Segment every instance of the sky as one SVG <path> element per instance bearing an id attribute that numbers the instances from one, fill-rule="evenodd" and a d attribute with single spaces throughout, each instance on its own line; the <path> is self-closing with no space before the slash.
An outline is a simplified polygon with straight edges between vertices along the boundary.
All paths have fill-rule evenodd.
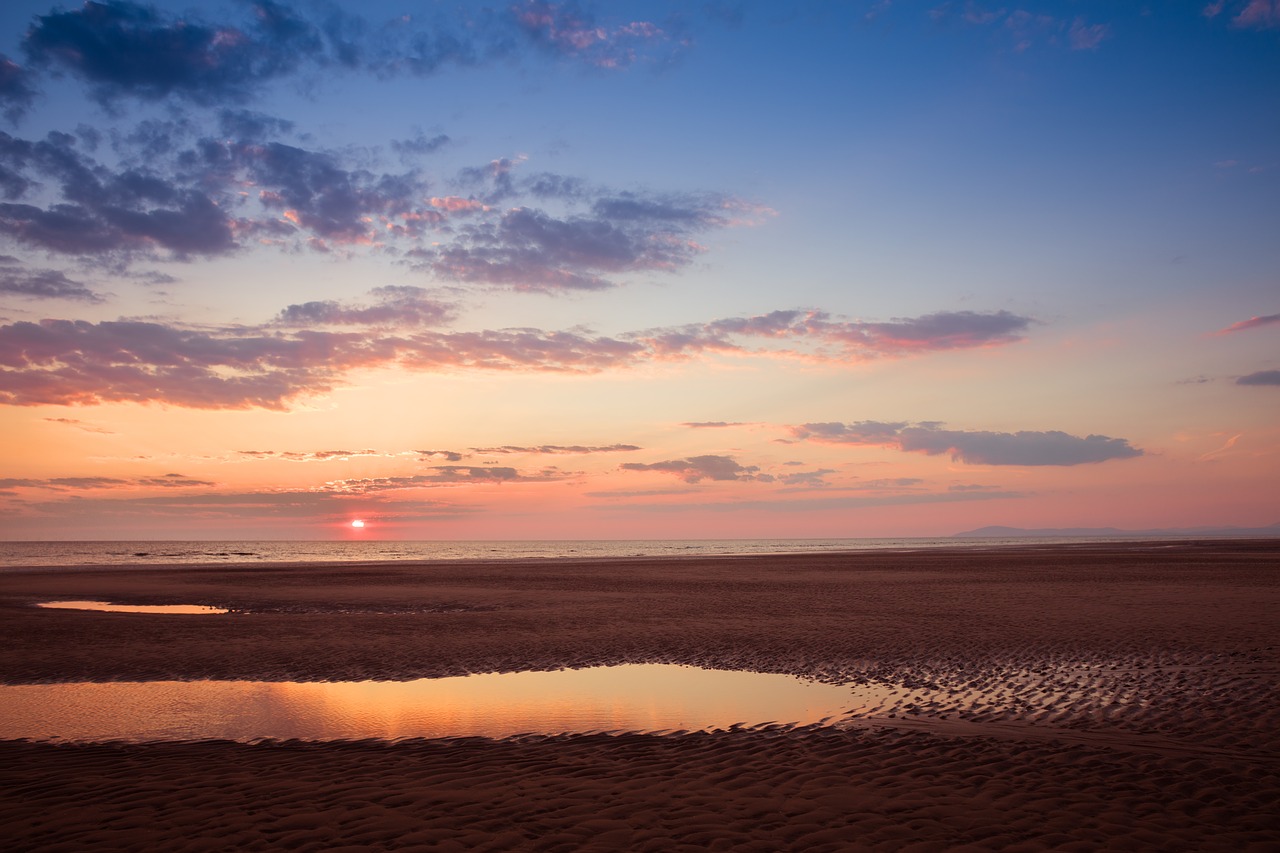
<path id="1" fill-rule="evenodd" d="M 574 539 L 942 536 L 982 526 L 1160 528 L 1280 523 L 1280 0 L 1196 2 L 734 2 L 434 2 L 263 0 L 64 5 L 7 0 L 0 16 L 0 539 Z"/>

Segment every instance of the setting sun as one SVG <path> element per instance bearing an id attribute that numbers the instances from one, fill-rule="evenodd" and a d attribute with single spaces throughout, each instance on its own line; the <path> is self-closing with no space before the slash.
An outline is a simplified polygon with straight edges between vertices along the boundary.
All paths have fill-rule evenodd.
<path id="1" fill-rule="evenodd" d="M 350 526 L 357 529 L 365 527 L 365 521 L 358 519 L 351 521 Z"/>

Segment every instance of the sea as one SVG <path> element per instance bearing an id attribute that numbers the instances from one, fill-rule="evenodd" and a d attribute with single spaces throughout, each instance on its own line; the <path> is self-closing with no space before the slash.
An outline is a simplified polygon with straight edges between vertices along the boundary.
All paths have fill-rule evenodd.
<path id="1" fill-rule="evenodd" d="M 794 554 L 947 548 L 982 549 L 1012 545 L 1029 546 L 1116 540 L 1108 538 L 1019 536 L 982 538 L 895 538 L 644 540 L 350 541 L 0 541 L 0 572 L 27 568 L 108 566 L 155 567 L 288 563 L 325 564 L 478 560 L 503 561 L 578 558 L 680 557 L 776 554 Z"/>

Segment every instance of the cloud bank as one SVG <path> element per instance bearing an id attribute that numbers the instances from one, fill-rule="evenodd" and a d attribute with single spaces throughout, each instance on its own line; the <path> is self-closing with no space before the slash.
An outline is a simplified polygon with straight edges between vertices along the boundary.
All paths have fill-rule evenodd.
<path id="1" fill-rule="evenodd" d="M 414 371 L 480 370 L 591 373 L 708 354 L 797 357 L 838 363 L 1012 343 L 1032 321 L 1012 314 L 942 313 L 884 323 L 834 321 L 820 312 L 785 311 L 609 337 L 582 332 L 511 329 L 468 332 L 424 330 L 416 324 L 442 319 L 450 309 L 415 288 L 382 288 L 374 293 L 383 301 L 371 308 L 320 302 L 288 307 L 272 323 L 259 327 L 189 327 L 137 320 L 93 322 L 55 319 L 0 325 L 0 405 L 88 405 L 119 402 L 158 403 L 195 408 L 285 408 L 297 398 L 327 393 L 342 385 L 351 371 L 395 366 Z M 322 328 L 293 328 L 309 319 Z M 410 328 L 390 328 L 396 319 Z"/>

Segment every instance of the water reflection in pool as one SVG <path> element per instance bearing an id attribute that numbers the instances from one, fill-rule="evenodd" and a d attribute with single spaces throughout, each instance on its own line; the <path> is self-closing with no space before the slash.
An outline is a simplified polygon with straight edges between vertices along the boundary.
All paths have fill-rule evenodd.
<path id="1" fill-rule="evenodd" d="M 183 604 L 169 605 L 128 605 L 102 601 L 76 600 L 72 601 L 54 601 L 38 603 L 38 607 L 52 609 L 66 609 L 165 615 L 191 615 L 224 614 L 229 613 L 227 609 L 204 605 Z"/>
<path id="2" fill-rule="evenodd" d="M 0 687 L 0 738 L 56 739 L 77 741 L 301 738 L 308 740 L 471 736 L 504 737 L 521 733 L 699 730 L 771 723 L 811 724 L 846 714 L 883 699 L 887 688 L 836 686 L 782 675 L 647 664 L 557 671 L 492 674 L 401 682 L 269 682 L 223 681 L 47 684 Z"/>

